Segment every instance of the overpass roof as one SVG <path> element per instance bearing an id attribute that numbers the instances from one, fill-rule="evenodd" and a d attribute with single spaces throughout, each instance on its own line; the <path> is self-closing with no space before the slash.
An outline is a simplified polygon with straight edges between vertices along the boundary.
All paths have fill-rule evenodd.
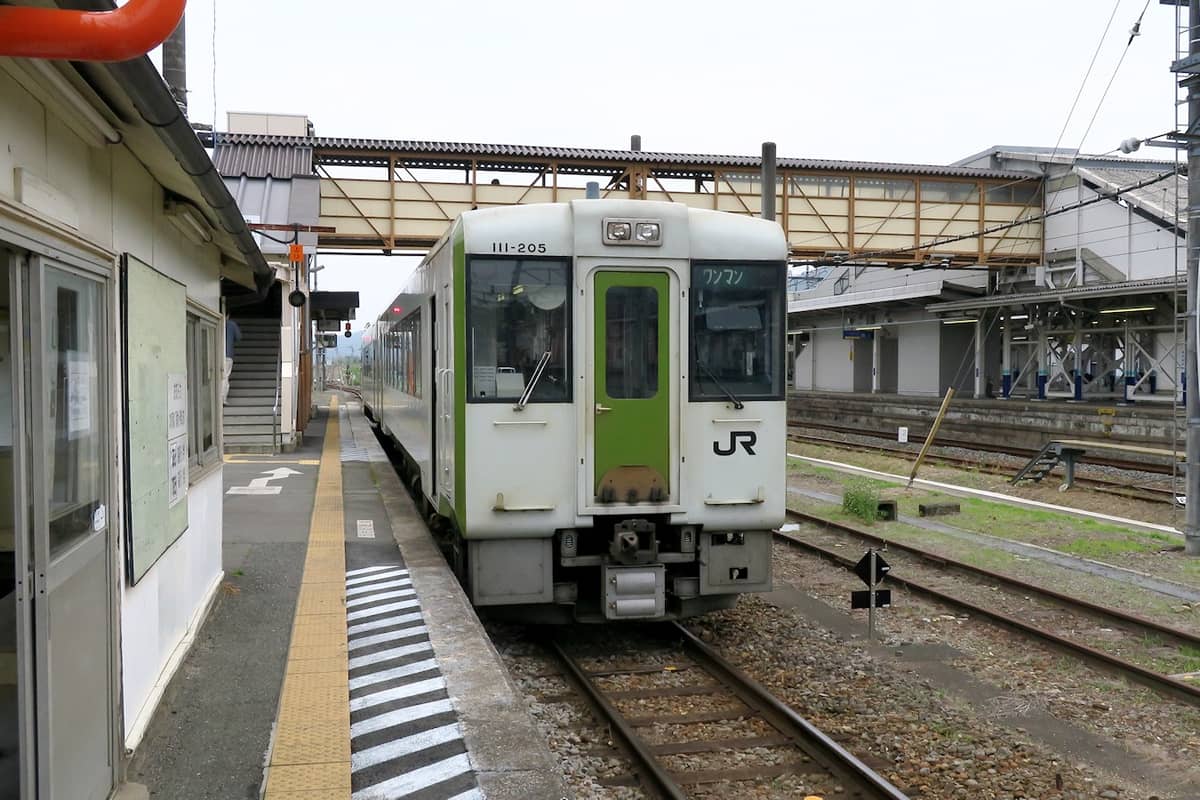
<path id="1" fill-rule="evenodd" d="M 402 156 L 410 166 L 449 167 L 469 167 L 472 160 L 486 158 L 490 169 L 527 169 L 531 160 L 567 160 L 592 165 L 605 162 L 617 164 L 647 164 L 662 168 L 663 172 L 691 173 L 710 167 L 761 169 L 761 156 L 679 153 L 591 148 L 404 140 L 230 133 L 204 134 L 208 145 L 215 147 L 222 174 L 262 171 L 264 155 L 262 148 L 293 148 L 311 151 L 313 164 L 353 166 L 388 166 L 388 156 Z M 976 179 L 1022 180 L 1031 178 L 1029 173 L 958 166 L 796 158 L 778 158 L 778 169 L 823 172 L 850 172 Z M 294 170 L 298 162 L 290 160 L 280 164 Z M 570 172 L 569 166 L 559 165 L 559 172 Z"/>

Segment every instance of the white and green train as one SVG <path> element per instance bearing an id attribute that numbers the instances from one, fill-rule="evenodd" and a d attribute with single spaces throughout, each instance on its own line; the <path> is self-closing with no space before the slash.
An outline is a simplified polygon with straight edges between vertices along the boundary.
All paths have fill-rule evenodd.
<path id="1" fill-rule="evenodd" d="M 363 365 L 364 399 L 369 414 L 400 452 L 417 497 L 447 537 L 452 561 L 473 603 L 529 621 L 678 618 L 734 605 L 738 594 L 771 589 L 772 529 L 783 522 L 785 505 L 785 238 L 778 224 L 741 215 L 693 209 L 680 204 L 626 200 L 579 200 L 464 212 L 372 327 Z"/>

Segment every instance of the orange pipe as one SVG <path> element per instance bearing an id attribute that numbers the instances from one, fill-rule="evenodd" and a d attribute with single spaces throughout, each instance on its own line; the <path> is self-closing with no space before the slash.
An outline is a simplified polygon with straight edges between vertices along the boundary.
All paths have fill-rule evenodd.
<path id="1" fill-rule="evenodd" d="M 89 12 L 29 7 L 0 6 L 0 56 L 87 61 L 124 61 L 144 55 L 164 41 L 176 28 L 183 14 L 186 0 L 131 0 L 124 6 L 112 11 Z"/>

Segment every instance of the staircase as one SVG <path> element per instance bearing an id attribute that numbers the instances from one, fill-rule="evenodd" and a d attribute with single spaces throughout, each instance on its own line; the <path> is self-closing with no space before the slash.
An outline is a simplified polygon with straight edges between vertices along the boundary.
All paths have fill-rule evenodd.
<path id="1" fill-rule="evenodd" d="M 1075 479 L 1075 467 L 1080 457 L 1084 456 L 1085 450 L 1078 447 L 1073 447 L 1058 441 L 1049 441 L 1009 482 L 1014 485 L 1023 480 L 1030 480 L 1038 484 L 1053 471 L 1059 463 L 1063 463 L 1065 468 L 1065 477 L 1059 491 L 1071 488 Z"/>
<path id="2" fill-rule="evenodd" d="M 275 318 L 234 318 L 241 330 L 242 338 L 235 346 L 229 392 L 225 403 L 223 425 L 224 449 L 225 453 L 273 453 L 277 448 L 278 429 L 275 412 L 280 354 L 280 323 Z"/>
<path id="3" fill-rule="evenodd" d="M 1010 483 L 1015 485 L 1022 480 L 1030 480 L 1039 484 L 1043 479 L 1051 473 L 1061 460 L 1061 446 L 1056 443 L 1052 442 L 1047 444 L 1011 479 Z"/>

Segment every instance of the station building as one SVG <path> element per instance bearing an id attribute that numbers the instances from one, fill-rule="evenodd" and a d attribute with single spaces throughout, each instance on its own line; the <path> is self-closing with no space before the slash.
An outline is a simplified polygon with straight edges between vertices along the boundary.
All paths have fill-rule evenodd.
<path id="1" fill-rule="evenodd" d="M 222 297 L 235 293 L 266 298 L 275 280 L 236 204 L 154 66 L 146 57 L 106 65 L 0 58 L 0 326 L 0 797 L 105 800 L 119 781 L 123 754 L 134 747 L 219 589 L 222 577 L 221 383 L 224 349 Z"/>
<path id="2" fill-rule="evenodd" d="M 907 225 L 901 234 L 909 237 L 918 218 L 919 239 L 905 246 L 909 264 L 897 261 L 896 237 L 889 237 L 885 248 L 860 247 L 841 258 L 811 259 L 793 272 L 789 285 L 789 328 L 794 361 L 793 386 L 800 391 L 940 397 L 949 387 L 974 398 L 1014 398 L 1173 403 L 1182 392 L 1183 330 L 1178 316 L 1185 308 L 1184 254 L 1186 179 L 1174 162 L 1084 156 L 1045 148 L 995 147 L 949 166 L 1012 176 L 1006 185 L 974 186 L 957 178 L 955 190 L 931 195 L 929 179 L 898 192 L 887 222 L 856 219 L 853 228 L 861 237 Z M 1016 253 L 999 237 L 1026 227 L 1025 263 L 1005 263 L 998 256 Z M 956 220 L 941 231 L 924 226 L 931 214 Z M 1012 221 L 1030 220 L 1028 225 L 1005 226 L 1001 209 L 1018 209 Z M 959 231 L 986 235 L 954 241 Z M 957 248 L 954 264 L 942 250 Z"/>

